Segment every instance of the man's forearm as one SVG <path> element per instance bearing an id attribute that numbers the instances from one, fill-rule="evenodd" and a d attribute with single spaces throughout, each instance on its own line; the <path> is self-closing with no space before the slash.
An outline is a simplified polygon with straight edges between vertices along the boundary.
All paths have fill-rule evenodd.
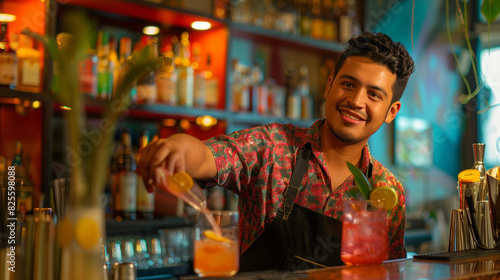
<path id="1" fill-rule="evenodd" d="M 182 151 L 184 155 L 186 172 L 188 172 L 192 177 L 200 179 L 211 178 L 217 175 L 217 170 L 212 152 L 205 144 L 198 139 L 192 136 L 185 134 L 177 134 L 170 137 L 173 142 L 174 140 L 177 144 L 182 145 Z"/>

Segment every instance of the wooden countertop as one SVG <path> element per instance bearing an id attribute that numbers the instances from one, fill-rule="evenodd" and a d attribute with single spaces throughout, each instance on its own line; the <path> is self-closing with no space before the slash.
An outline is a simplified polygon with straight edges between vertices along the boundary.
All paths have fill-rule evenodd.
<path id="1" fill-rule="evenodd" d="M 294 280 L 299 279 L 322 280 L 328 279 L 371 280 L 397 280 L 401 279 L 408 280 L 424 279 L 428 280 L 439 279 L 500 279 L 500 254 L 495 255 L 471 259 L 456 261 L 436 261 L 413 259 L 405 259 L 386 261 L 382 265 L 372 266 L 343 266 L 328 268 L 290 272 L 268 271 L 239 273 L 230 279 L 240 279 L 251 280 L 255 279 L 276 280 Z M 197 279 L 192 276 L 190 277 L 182 277 L 179 279 Z M 212 278 L 202 278 L 207 280 Z"/>
<path id="2" fill-rule="evenodd" d="M 407 280 L 426 279 L 500 279 L 500 254 L 494 256 L 458 261 L 436 261 L 412 259 L 405 259 L 385 262 L 379 266 L 359 266 L 330 268 L 307 271 L 308 279 L 312 280 L 327 279 L 360 279 L 364 280 L 379 279 L 403 279 Z"/>

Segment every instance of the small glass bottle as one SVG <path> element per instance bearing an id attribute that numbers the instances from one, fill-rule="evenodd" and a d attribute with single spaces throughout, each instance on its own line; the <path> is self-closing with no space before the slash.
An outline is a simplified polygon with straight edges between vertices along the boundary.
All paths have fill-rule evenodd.
<path id="1" fill-rule="evenodd" d="M 121 146 L 119 146 L 113 158 L 111 169 L 112 185 L 113 214 L 116 218 L 134 220 L 136 219 L 137 200 L 137 177 L 135 157 L 131 147 L 131 138 L 129 132 L 123 131 L 121 137 Z"/>
<path id="2" fill-rule="evenodd" d="M 31 213 L 33 209 L 34 199 L 34 187 L 32 181 L 28 178 L 27 173 L 27 169 L 23 161 L 23 151 L 21 142 L 17 140 L 15 155 L 11 165 L 15 167 L 15 176 L 17 199 L 16 197 L 17 208 L 18 212 L 27 213 Z"/>
<path id="3" fill-rule="evenodd" d="M 156 76 L 157 90 L 157 102 L 164 103 L 170 105 L 177 105 L 177 96 L 176 89 L 177 77 L 175 72 L 174 55 L 171 46 L 167 46 L 166 50 L 160 55 L 159 62 L 158 71 Z"/>
<path id="4" fill-rule="evenodd" d="M 137 104 L 152 104 L 156 102 L 157 98 L 156 70 L 157 69 L 146 69 L 141 76 L 138 77 L 137 82 Z M 149 53 L 154 59 L 158 59 L 158 48 L 157 46 L 158 42 L 158 38 L 153 36 L 144 36 L 143 39 L 146 43 Z"/>
<path id="5" fill-rule="evenodd" d="M 41 52 L 33 47 L 33 40 L 26 35 L 22 34 L 20 36 L 20 43 L 19 47 L 17 51 L 18 61 L 18 83 L 16 89 L 22 91 L 40 93 L 42 89 L 41 76 Z"/>
<path id="6" fill-rule="evenodd" d="M 18 60 L 16 52 L 11 48 L 8 39 L 8 34 L 7 30 L 8 24 L 7 22 L 1 22 L 0 25 L 0 86 L 7 87 L 11 89 L 15 89 L 17 85 L 17 76 Z"/>
<path id="7" fill-rule="evenodd" d="M 149 193 L 146 188 L 143 181 L 142 177 L 138 173 L 137 184 L 137 212 L 138 218 L 152 220 L 154 217 L 155 201 L 155 197 L 154 192 Z M 138 161 L 140 156 L 140 152 L 145 148 L 149 141 L 149 131 L 145 130 L 142 134 L 139 139 L 139 153 L 137 154 L 137 158 L 136 162 Z"/>

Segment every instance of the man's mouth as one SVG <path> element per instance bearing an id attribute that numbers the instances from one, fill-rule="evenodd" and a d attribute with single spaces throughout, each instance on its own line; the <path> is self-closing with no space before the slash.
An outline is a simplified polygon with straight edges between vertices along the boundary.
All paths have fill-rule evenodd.
<path id="1" fill-rule="evenodd" d="M 343 110 L 339 110 L 339 112 L 343 118 L 345 120 L 352 123 L 360 123 L 367 120 L 361 116 L 352 114 L 347 111 Z"/>
<path id="2" fill-rule="evenodd" d="M 341 114 L 346 117 L 357 121 L 360 121 L 361 119 L 352 115 L 347 113 L 348 112 L 340 111 L 340 115 Z"/>

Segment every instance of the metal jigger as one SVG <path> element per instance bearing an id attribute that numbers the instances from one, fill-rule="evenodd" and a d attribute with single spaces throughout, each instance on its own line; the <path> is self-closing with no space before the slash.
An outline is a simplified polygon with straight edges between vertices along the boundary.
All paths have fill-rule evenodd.
<path id="1" fill-rule="evenodd" d="M 70 179 L 59 178 L 54 180 L 53 181 L 53 186 L 54 204 L 55 212 L 57 219 L 58 224 L 67 213 L 69 208 Z"/>
<path id="2" fill-rule="evenodd" d="M 477 194 L 475 198 L 475 204 L 479 201 L 483 201 L 488 199 L 488 192 L 485 180 L 485 174 L 486 170 L 485 169 L 484 162 L 485 144 L 481 143 L 475 143 L 473 144 L 473 148 L 474 160 L 475 160 L 473 168 L 474 169 L 478 170 L 480 173 L 480 181 L 479 181 Z"/>
<path id="3" fill-rule="evenodd" d="M 453 209 L 451 213 L 450 229 L 449 244 L 449 252 L 466 250 L 475 248 L 475 245 L 472 239 L 470 232 L 469 224 L 466 218 L 466 210 L 462 209 Z"/>
<path id="4" fill-rule="evenodd" d="M 491 225 L 493 238 L 494 248 L 496 249 L 500 249 L 500 178 L 500 167 L 494 167 L 486 172 L 488 190 L 489 192 L 489 201 L 491 220 Z"/>

